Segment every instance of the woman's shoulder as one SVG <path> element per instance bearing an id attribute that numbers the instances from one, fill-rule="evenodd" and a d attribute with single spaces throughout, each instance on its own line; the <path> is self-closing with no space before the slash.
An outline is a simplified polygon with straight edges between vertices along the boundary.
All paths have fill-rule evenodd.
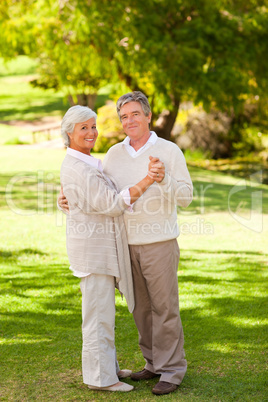
<path id="1" fill-rule="evenodd" d="M 73 177 L 76 177 L 77 181 L 79 181 L 86 177 L 88 178 L 91 176 L 97 176 L 101 175 L 101 172 L 100 172 L 95 168 L 88 164 L 83 161 L 69 155 L 66 155 L 62 163 L 61 170 L 61 175 L 65 175 Z"/>

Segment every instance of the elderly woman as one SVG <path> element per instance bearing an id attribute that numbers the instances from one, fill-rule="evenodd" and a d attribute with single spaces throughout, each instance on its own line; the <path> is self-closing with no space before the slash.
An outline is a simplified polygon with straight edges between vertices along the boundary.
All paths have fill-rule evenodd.
<path id="1" fill-rule="evenodd" d="M 123 212 L 143 194 L 150 185 L 154 183 L 154 174 L 149 171 L 157 158 L 151 158 L 147 175 L 136 185 L 118 193 L 112 181 L 102 173 L 101 161 L 90 155 L 98 135 L 96 124 L 96 114 L 90 108 L 77 105 L 70 108 L 62 119 L 62 135 L 67 146 L 67 153 L 61 168 L 61 182 L 64 194 L 68 200 L 69 210 L 67 216 L 66 233 L 67 251 L 73 274 L 81 279 L 82 305 L 82 329 L 83 339 L 82 362 L 83 381 L 92 389 L 112 391 L 131 391 L 134 387 L 118 380 L 130 376 L 131 370 L 120 370 L 117 362 L 114 341 L 115 309 L 115 284 L 126 297 L 130 313 L 134 308 L 134 301 L 131 272 L 126 235 L 122 217 Z"/>

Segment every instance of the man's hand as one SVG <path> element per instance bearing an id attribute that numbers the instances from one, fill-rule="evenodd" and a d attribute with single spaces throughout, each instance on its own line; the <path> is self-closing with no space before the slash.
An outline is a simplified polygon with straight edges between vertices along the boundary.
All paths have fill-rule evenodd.
<path id="1" fill-rule="evenodd" d="M 64 194 L 63 191 L 62 186 L 60 192 L 58 199 L 58 204 L 62 210 L 63 210 L 68 213 L 69 213 L 69 208 L 67 199 Z"/>
<path id="2" fill-rule="evenodd" d="M 149 173 L 148 171 L 149 176 L 157 182 L 159 183 L 164 179 L 165 175 L 165 167 L 164 163 L 159 160 L 159 158 L 155 157 L 149 156 L 150 161 L 149 166 Z"/>

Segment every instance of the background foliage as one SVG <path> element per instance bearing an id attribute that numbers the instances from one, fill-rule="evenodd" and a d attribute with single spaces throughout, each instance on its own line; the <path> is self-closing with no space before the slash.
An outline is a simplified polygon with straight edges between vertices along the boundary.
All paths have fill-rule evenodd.
<path id="1" fill-rule="evenodd" d="M 218 0 L 214 2 L 207 0 L 191 0 L 186 3 L 181 0 L 156 0 L 142 1 L 88 0 L 62 1 L 26 0 L 21 1 L 5 0 L 1 3 L 0 36 L 0 51 L 3 56 L 10 57 L 23 53 L 30 55 L 38 60 L 40 76 L 35 83 L 41 87 L 61 89 L 76 100 L 80 98 L 82 102 L 94 106 L 94 96 L 104 85 L 114 83 L 112 96 L 116 97 L 127 90 L 141 90 L 148 96 L 154 111 L 154 123 L 159 135 L 169 139 L 181 102 L 188 100 L 203 104 L 206 110 L 212 106 L 231 113 L 238 113 L 247 99 L 260 99 L 259 108 L 263 109 L 267 96 L 267 72 L 265 60 L 268 52 L 267 37 L 268 24 L 267 13 L 267 2 L 259 0 L 240 1 Z"/>

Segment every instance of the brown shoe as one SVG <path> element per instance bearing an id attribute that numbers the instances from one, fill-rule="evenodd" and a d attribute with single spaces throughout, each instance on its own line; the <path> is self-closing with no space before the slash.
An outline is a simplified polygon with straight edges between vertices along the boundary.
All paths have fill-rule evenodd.
<path id="1" fill-rule="evenodd" d="M 145 380 L 154 378 L 160 375 L 157 374 L 149 371 L 150 370 L 142 369 L 144 370 L 134 373 L 133 372 L 130 376 L 131 379 L 135 381 Z"/>
<path id="2" fill-rule="evenodd" d="M 158 395 L 162 395 L 170 393 L 176 390 L 178 386 L 175 384 L 174 384 L 167 382 L 163 381 L 159 381 L 155 386 L 152 391 L 152 393 Z"/>

